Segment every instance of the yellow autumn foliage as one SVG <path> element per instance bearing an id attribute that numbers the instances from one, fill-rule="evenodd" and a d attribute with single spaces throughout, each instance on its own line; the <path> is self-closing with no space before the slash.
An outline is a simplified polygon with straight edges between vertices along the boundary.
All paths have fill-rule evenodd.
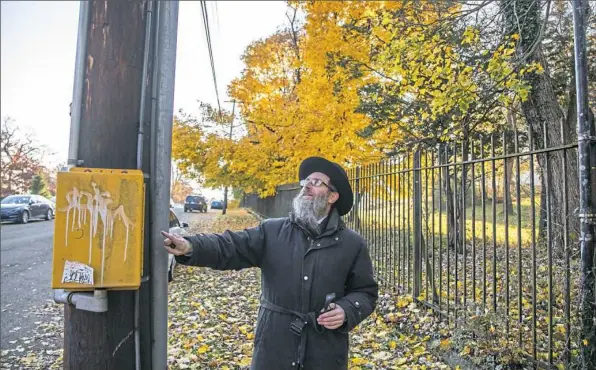
<path id="1" fill-rule="evenodd" d="M 250 43 L 242 57 L 245 67 L 241 75 L 228 86 L 229 95 L 238 102 L 237 109 L 244 127 L 245 136 L 229 139 L 225 136 L 205 133 L 197 120 L 178 118 L 174 126 L 173 155 L 182 171 L 209 186 L 231 186 L 264 196 L 274 195 L 277 185 L 298 181 L 297 168 L 302 160 L 310 156 L 321 156 L 340 163 L 347 168 L 374 162 L 400 151 L 408 144 L 427 141 L 443 141 L 468 135 L 471 130 L 481 130 L 491 126 L 486 111 L 494 108 L 478 103 L 493 93 L 504 107 L 527 94 L 527 87 L 519 80 L 523 71 L 515 71 L 511 63 L 517 37 L 491 51 L 484 49 L 479 30 L 470 26 L 460 29 L 449 26 L 451 16 L 461 10 L 461 5 L 454 3 L 384 1 L 374 2 L 348 1 L 337 2 L 325 1 L 300 2 L 290 1 L 289 6 L 304 14 L 304 23 Z M 228 121 L 212 117 L 212 121 L 223 126 Z M 477 60 L 469 55 L 486 56 Z"/>

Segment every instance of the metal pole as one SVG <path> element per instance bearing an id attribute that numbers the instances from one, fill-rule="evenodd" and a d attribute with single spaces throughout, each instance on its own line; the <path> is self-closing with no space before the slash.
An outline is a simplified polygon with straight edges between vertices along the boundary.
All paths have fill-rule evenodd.
<path id="1" fill-rule="evenodd" d="M 580 225 L 581 274 L 581 306 L 582 330 L 580 343 L 581 349 L 581 363 L 583 369 L 596 369 L 596 317 L 594 255 L 594 224 L 596 220 L 594 202 L 592 191 L 593 186 L 591 172 L 592 168 L 596 163 L 591 163 L 591 153 L 594 149 L 595 137 L 589 120 L 587 62 L 586 47 L 586 26 L 585 22 L 588 9 L 587 1 L 573 0 L 574 47 L 577 109 L 578 145 L 580 192 L 580 205 L 579 209 Z"/>
<path id="2" fill-rule="evenodd" d="M 90 1 L 80 1 L 78 33 L 75 61 L 75 68 L 73 90 L 73 96 L 70 108 L 71 122 L 69 144 L 69 149 L 67 163 L 68 169 L 78 165 L 78 157 L 79 139 L 83 92 L 85 76 L 87 41 L 91 10 L 91 5 Z"/>
<path id="3" fill-rule="evenodd" d="M 155 134 L 155 147 L 151 148 L 154 154 L 151 171 L 151 188 L 153 192 L 151 210 L 152 228 L 151 232 L 153 244 L 152 249 L 151 281 L 152 293 L 152 368 L 156 370 L 162 370 L 167 368 L 167 326 L 168 308 L 167 303 L 168 287 L 167 283 L 168 259 L 167 254 L 163 248 L 163 238 L 160 233 L 161 230 L 168 230 L 169 218 L 170 179 L 171 163 L 171 149 L 174 93 L 178 16 L 179 5 L 178 1 L 158 2 L 159 9 L 157 17 L 159 26 L 157 35 L 159 48 L 157 50 L 157 92 Z"/>

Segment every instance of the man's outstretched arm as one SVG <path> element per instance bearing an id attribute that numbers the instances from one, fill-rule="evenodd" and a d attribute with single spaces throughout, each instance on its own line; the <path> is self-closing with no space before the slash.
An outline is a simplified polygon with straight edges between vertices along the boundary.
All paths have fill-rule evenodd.
<path id="1" fill-rule="evenodd" d="M 163 232 L 164 238 L 164 249 L 175 256 L 177 262 L 184 265 L 208 267 L 219 270 L 238 270 L 250 267 L 259 267 L 263 253 L 265 242 L 265 238 L 262 225 L 236 232 L 229 231 L 219 234 L 200 234 L 184 237 Z"/>

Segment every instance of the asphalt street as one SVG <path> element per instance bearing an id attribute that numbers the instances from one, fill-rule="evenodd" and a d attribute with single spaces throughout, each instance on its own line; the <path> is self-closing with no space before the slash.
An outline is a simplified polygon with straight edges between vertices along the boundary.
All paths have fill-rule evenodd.
<path id="1" fill-rule="evenodd" d="M 0 227 L 0 306 L 1 336 L 0 345 L 2 349 L 10 348 L 16 340 L 27 336 L 39 323 L 39 316 L 33 314 L 45 304 L 53 301 L 50 284 L 52 269 L 52 257 L 54 220 L 50 221 L 31 221 L 27 224 L 20 224 L 2 223 Z M 222 211 L 209 209 L 208 213 L 184 213 L 182 207 L 175 207 L 174 211 L 181 221 L 189 223 L 195 220 L 211 218 Z"/>
<path id="2" fill-rule="evenodd" d="M 9 347 L 9 342 L 24 335 L 32 329 L 35 324 L 25 318 L 31 309 L 42 305 L 48 300 L 52 300 L 50 284 L 54 220 L 49 221 L 31 221 L 27 224 L 17 224 L 3 223 L 0 227 L 0 279 L 1 283 L 0 292 L 1 349 Z"/>

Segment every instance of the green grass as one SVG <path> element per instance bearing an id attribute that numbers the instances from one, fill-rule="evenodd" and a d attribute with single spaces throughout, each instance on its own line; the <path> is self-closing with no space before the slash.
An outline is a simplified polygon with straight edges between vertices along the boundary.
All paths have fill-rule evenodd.
<path id="1" fill-rule="evenodd" d="M 468 204 L 465 211 L 466 217 L 466 229 L 465 234 L 467 243 L 471 242 L 473 231 L 477 242 L 482 240 L 483 224 L 485 231 L 485 238 L 492 243 L 493 239 L 493 223 L 496 234 L 496 244 L 507 244 L 511 247 L 516 247 L 518 242 L 518 214 L 517 203 L 513 201 L 513 213 L 506 217 L 502 203 L 496 204 L 496 212 L 493 219 L 492 200 L 486 200 L 484 210 L 478 199 L 475 209 Z M 358 211 L 360 218 L 361 228 L 370 230 L 374 228 L 407 230 L 409 224 L 411 233 L 413 229 L 413 207 L 412 202 L 407 200 L 400 203 L 385 203 L 373 209 L 366 211 L 367 204 L 361 204 Z M 535 218 L 533 224 L 531 202 L 530 198 L 522 198 L 520 204 L 521 224 L 519 241 L 524 248 L 532 245 L 532 227 L 538 235 L 539 216 L 540 212 L 538 200 L 535 206 Z M 422 205 L 422 221 L 426 223 L 429 235 L 431 234 L 434 226 L 434 233 L 438 235 L 440 229 L 442 235 L 447 235 L 447 216 L 446 211 L 439 212 L 438 207 L 435 207 L 435 211 L 430 217 L 426 218 L 426 198 Z M 428 212 L 432 214 L 432 198 L 429 198 L 428 207 Z M 423 225 L 423 232 L 426 236 L 426 231 Z"/>

